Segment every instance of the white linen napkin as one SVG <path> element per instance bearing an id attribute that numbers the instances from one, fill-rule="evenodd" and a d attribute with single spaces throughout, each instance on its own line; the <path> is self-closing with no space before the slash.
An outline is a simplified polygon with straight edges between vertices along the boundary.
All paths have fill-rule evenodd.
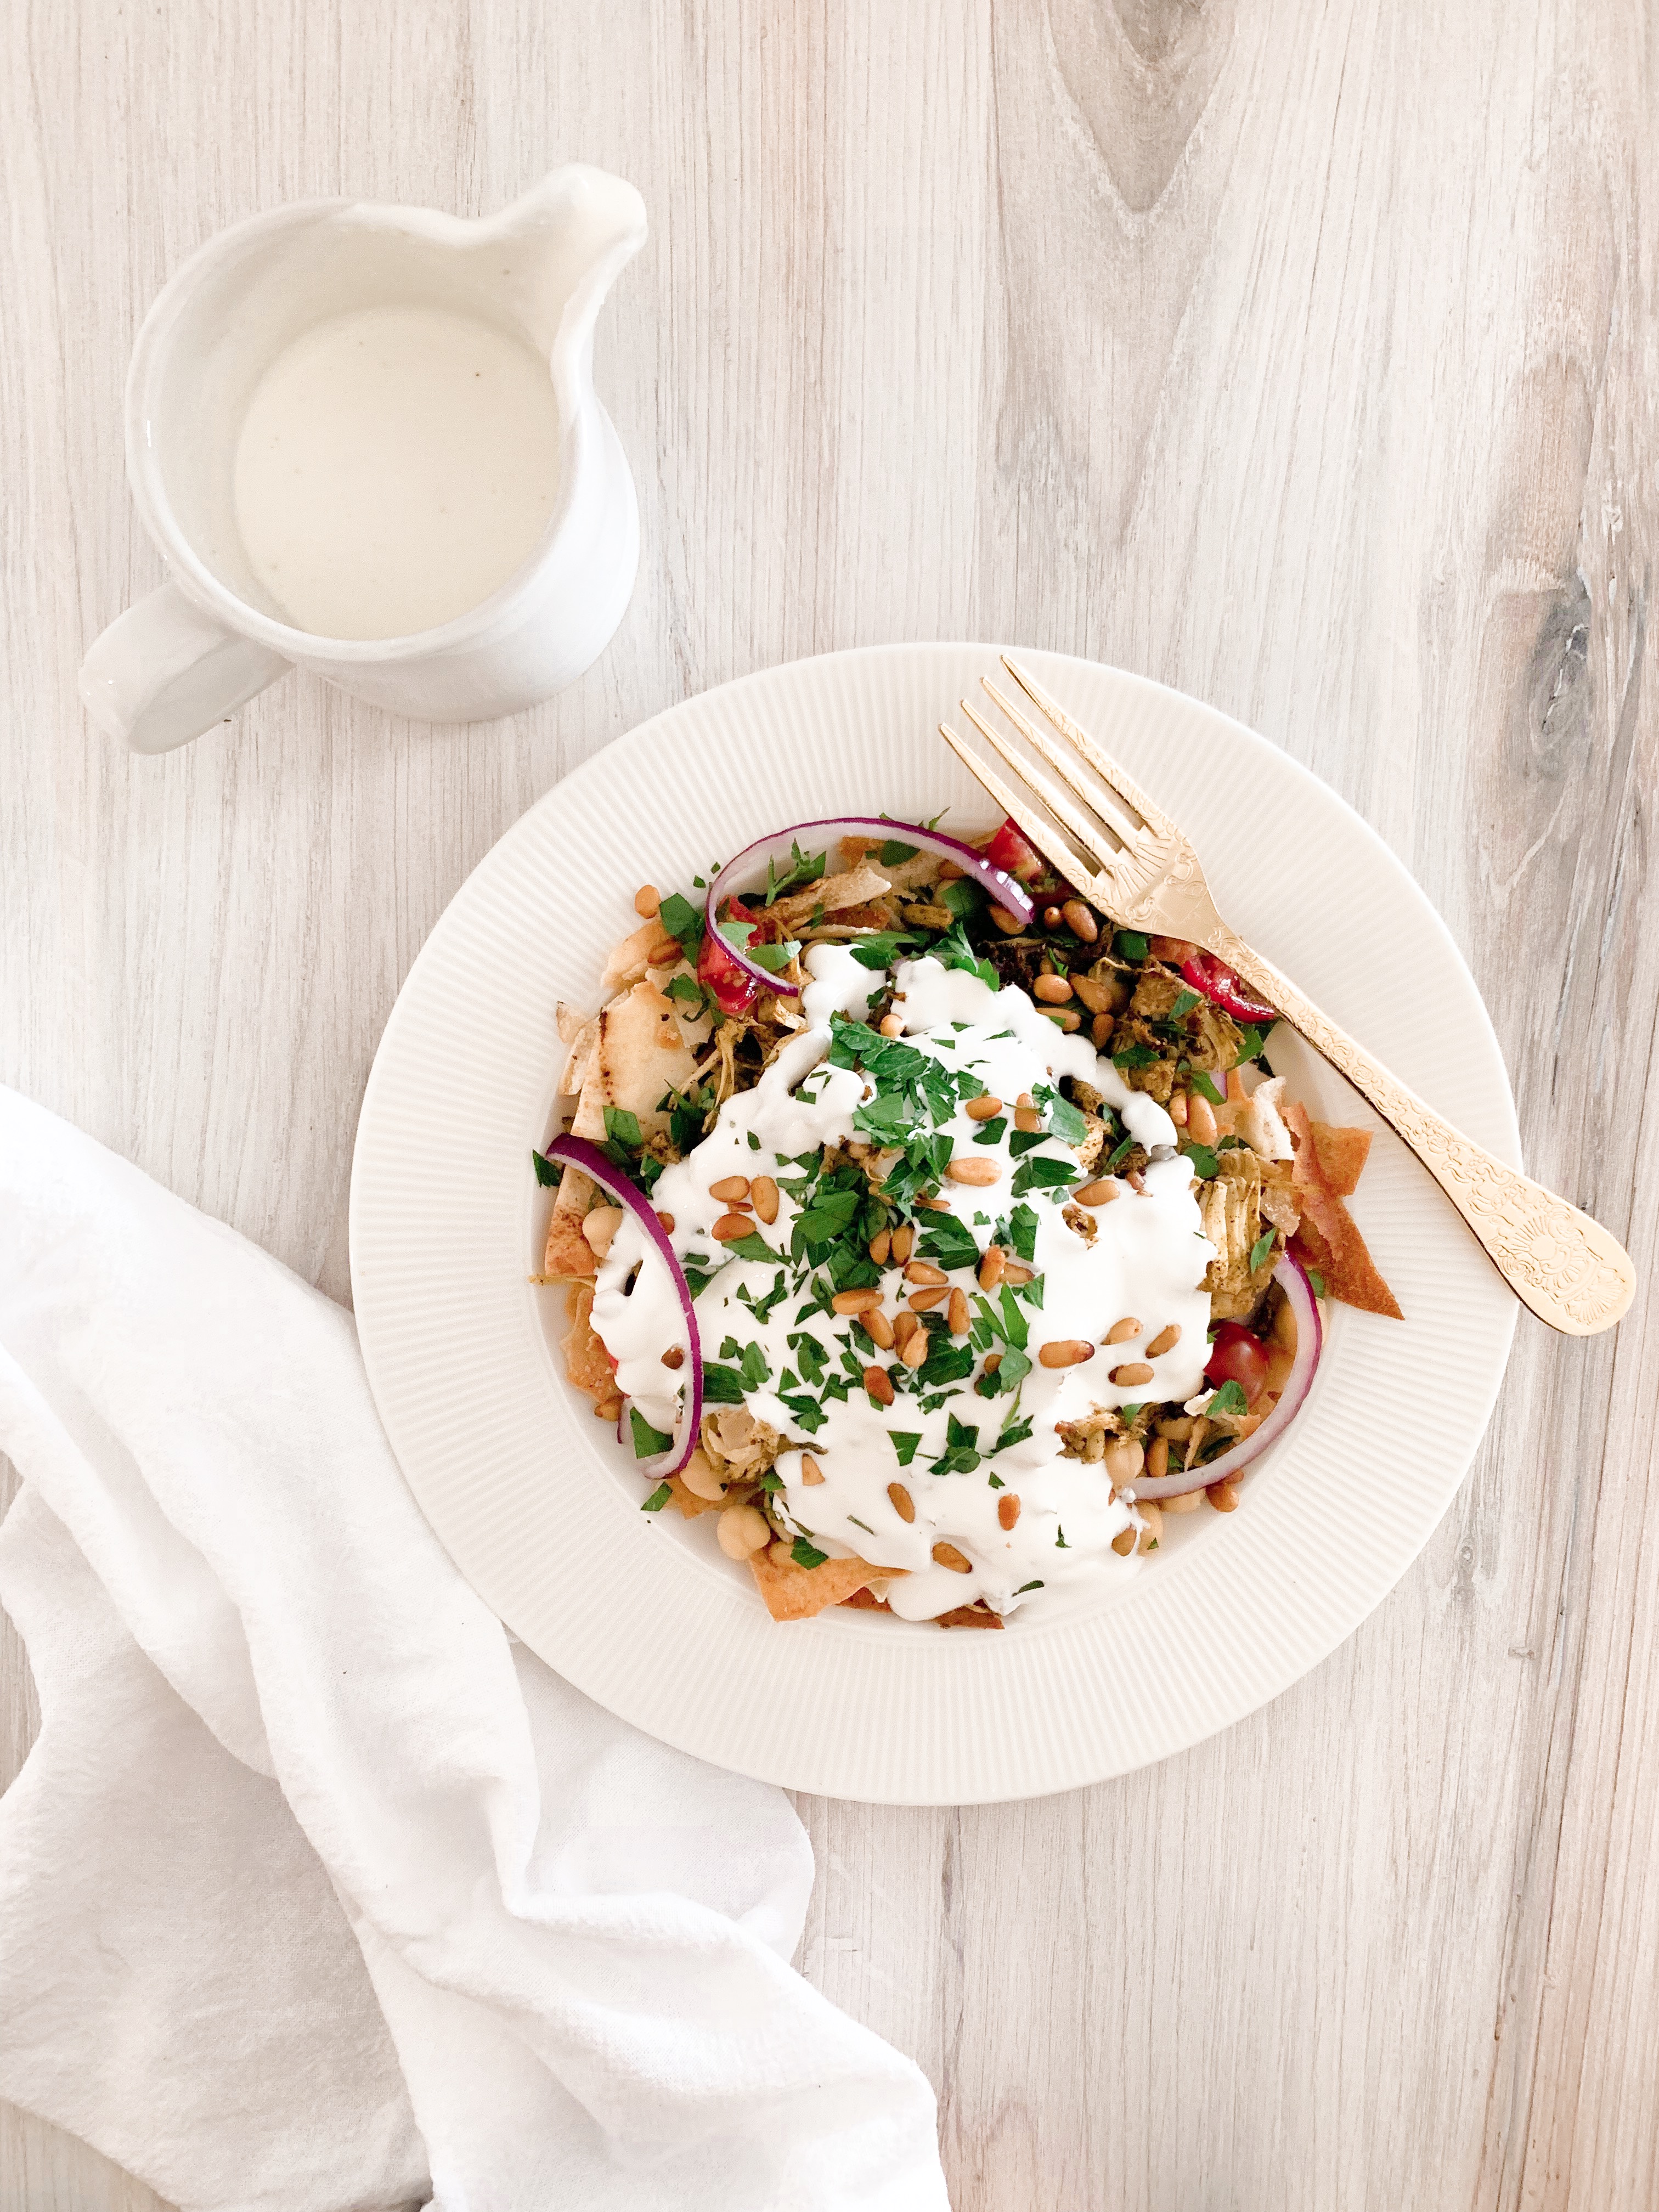
<path id="1" fill-rule="evenodd" d="M 513 1641 L 451 1566 L 404 1486 L 374 1413 L 349 1316 L 264 1254 L 48 1113 L 0 1088 L 0 1447 L 27 1479 L 0 1534 L 0 1598 L 26 1637 L 43 1707 L 40 1736 L 0 1807 L 0 2094 L 88 2139 L 189 2212 L 337 2212 L 430 2199 L 448 2212 L 680 2212 L 945 2207 L 931 2088 L 915 2066 L 834 2008 L 789 1968 L 811 1884 L 811 1848 L 784 1796 L 661 1747 L 595 1707 Z"/>

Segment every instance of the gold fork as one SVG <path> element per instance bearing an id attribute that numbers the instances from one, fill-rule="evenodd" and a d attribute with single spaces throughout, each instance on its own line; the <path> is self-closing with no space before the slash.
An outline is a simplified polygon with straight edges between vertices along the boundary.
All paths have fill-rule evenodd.
<path id="1" fill-rule="evenodd" d="M 1003 665 L 1065 743 L 1038 726 L 987 678 L 982 687 L 1022 738 L 1053 768 L 1072 798 L 1031 767 L 1000 732 L 965 699 L 960 704 L 974 727 L 1069 835 L 1079 851 L 982 763 L 946 724 L 939 732 L 997 805 L 1066 880 L 1118 927 L 1195 941 L 1234 969 L 1358 1088 L 1434 1176 L 1516 1296 L 1545 1322 L 1567 1334 L 1589 1335 L 1614 1325 L 1627 1310 L 1635 1291 L 1635 1270 L 1626 1253 L 1601 1225 L 1462 1135 L 1309 1001 L 1288 979 L 1237 937 L 1215 908 L 1195 852 L 1182 833 L 1011 656 Z M 1079 757 L 1125 813 L 1115 819 L 1077 769 Z"/>

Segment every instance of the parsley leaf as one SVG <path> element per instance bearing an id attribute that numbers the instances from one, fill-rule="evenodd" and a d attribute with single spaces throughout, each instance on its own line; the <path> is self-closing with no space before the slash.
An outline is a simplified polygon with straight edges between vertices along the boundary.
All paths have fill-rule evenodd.
<path id="1" fill-rule="evenodd" d="M 1012 1196 L 1018 1197 L 1033 1189 L 1062 1188 L 1075 1182 L 1078 1171 L 1074 1160 L 1033 1157 L 1024 1160 L 1016 1172 L 1011 1188 Z"/>
<path id="2" fill-rule="evenodd" d="M 981 1254 L 969 1228 L 953 1214 L 931 1213 L 921 1230 L 917 1249 L 921 1257 L 946 1269 L 977 1267 Z"/>
<path id="3" fill-rule="evenodd" d="M 998 1115 L 981 1124 L 972 1140 L 976 1144 L 989 1145 L 1000 1142 L 1008 1128 L 1006 1116 Z"/>
<path id="4" fill-rule="evenodd" d="M 1188 1071 L 1188 1079 L 1192 1087 L 1213 1104 L 1224 1103 L 1224 1092 L 1218 1088 L 1209 1074 L 1202 1069 L 1193 1068 Z"/>
<path id="5" fill-rule="evenodd" d="M 909 1466 L 921 1440 L 921 1432 L 896 1431 L 889 1430 L 888 1433 L 890 1441 L 893 1445 L 901 1466 Z"/>
<path id="6" fill-rule="evenodd" d="M 1023 1204 L 1015 1207 L 1010 1220 L 1010 1233 L 1014 1249 L 1019 1258 L 1027 1262 L 1035 1262 L 1035 1246 L 1039 1219 L 1034 1210 Z"/>
<path id="7" fill-rule="evenodd" d="M 562 1170 L 560 1165 L 549 1160 L 541 1153 L 532 1148 L 532 1159 L 538 1184 L 544 1188 L 556 1188 L 562 1179 Z"/>
<path id="8" fill-rule="evenodd" d="M 1170 1007 L 1169 1018 L 1174 1020 L 1181 1018 L 1200 1003 L 1200 994 L 1183 988 Z"/>
<path id="9" fill-rule="evenodd" d="M 994 1455 L 1028 1438 L 1032 1434 L 1033 1424 L 1030 1419 L 1017 1419 L 1011 1415 L 1009 1421 L 999 1434 L 992 1449 Z"/>
<path id="10" fill-rule="evenodd" d="M 635 1458 L 648 1458 L 670 1449 L 673 1441 L 672 1436 L 658 1431 L 647 1421 L 637 1407 L 630 1407 L 629 1416 Z"/>
<path id="11" fill-rule="evenodd" d="M 907 932 L 881 931 L 850 943 L 848 948 L 857 963 L 872 970 L 884 970 L 892 963 L 893 957 L 901 948 L 914 945 L 917 940 L 914 933 Z"/>
<path id="12" fill-rule="evenodd" d="M 791 1556 L 793 1565 L 809 1571 L 823 1564 L 829 1555 L 816 1548 L 805 1537 L 796 1537 L 792 1547 Z"/>
<path id="13" fill-rule="evenodd" d="M 1271 1228 L 1255 1243 L 1251 1252 L 1249 1263 L 1250 1272 L 1254 1273 L 1264 1265 L 1272 1254 L 1275 1242 L 1276 1231 Z"/>
<path id="14" fill-rule="evenodd" d="M 653 1513 L 659 1511 L 669 1501 L 672 1495 L 672 1486 L 665 1480 L 642 1502 L 640 1510 Z"/>
<path id="15" fill-rule="evenodd" d="M 1212 1180 L 1218 1170 L 1218 1159 L 1216 1151 L 1194 1142 L 1184 1141 L 1181 1147 L 1182 1154 L 1191 1161 L 1195 1173 L 1201 1180 Z"/>
<path id="16" fill-rule="evenodd" d="M 641 1148 L 644 1141 L 636 1115 L 631 1111 L 607 1105 L 603 1109 L 605 1133 L 610 1143 L 635 1152 Z"/>
<path id="17" fill-rule="evenodd" d="M 943 1337 L 936 1337 L 923 1364 L 918 1371 L 918 1384 L 923 1389 L 937 1389 L 947 1383 L 962 1379 L 971 1374 L 975 1363 L 975 1354 L 969 1344 L 954 1345 Z"/>
<path id="18" fill-rule="evenodd" d="M 722 1403 L 740 1404 L 744 1401 L 744 1392 L 742 1376 L 737 1370 L 726 1365 L 705 1364 L 703 1370 L 703 1396 L 706 1403 L 719 1404 Z"/>
<path id="19" fill-rule="evenodd" d="M 1327 1294 L 1324 1278 L 1319 1271 L 1311 1269 L 1308 1271 L 1310 1283 L 1316 1298 L 1324 1299 Z"/>
<path id="20" fill-rule="evenodd" d="M 1131 963 L 1144 963 L 1150 956 L 1150 940 L 1145 934 L 1127 931 L 1118 931 L 1115 936 L 1114 949 L 1120 958 Z"/>
<path id="21" fill-rule="evenodd" d="M 1243 1386 L 1236 1380 L 1230 1379 L 1223 1383 L 1214 1393 L 1205 1410 L 1208 1415 L 1246 1413 L 1248 1407 L 1248 1401 Z"/>
<path id="22" fill-rule="evenodd" d="M 945 1452 L 930 1465 L 929 1472 L 937 1475 L 973 1472 L 980 1466 L 981 1455 L 978 1449 L 978 1428 L 961 1422 L 954 1414 L 947 1417 L 947 1444 Z"/>
<path id="23" fill-rule="evenodd" d="M 677 892 L 662 901 L 657 918 L 665 932 L 680 944 L 687 957 L 693 959 L 704 932 L 704 914 Z"/>

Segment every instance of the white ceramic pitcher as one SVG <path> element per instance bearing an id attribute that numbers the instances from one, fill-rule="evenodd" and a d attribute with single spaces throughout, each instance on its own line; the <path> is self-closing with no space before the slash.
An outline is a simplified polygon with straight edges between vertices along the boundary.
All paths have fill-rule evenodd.
<path id="1" fill-rule="evenodd" d="M 402 714 L 428 720 L 477 720 L 510 714 L 558 691 L 590 665 L 615 632 L 631 592 L 638 561 L 638 506 L 625 455 L 591 382 L 592 325 L 611 283 L 646 239 L 645 206 L 634 187 L 596 167 L 568 164 L 498 215 L 472 222 L 428 210 L 333 200 L 304 202 L 241 222 L 210 240 L 169 282 L 143 323 L 128 374 L 125 434 L 130 485 L 142 520 L 167 564 L 171 580 L 127 611 L 95 641 L 81 668 L 81 696 L 94 720 L 140 752 L 161 752 L 204 732 L 298 663 L 349 692 Z M 251 394 L 274 359 L 315 324 L 357 307 L 394 304 L 438 307 L 480 319 L 526 342 L 548 360 L 559 416 L 561 470 L 558 497 L 532 560 L 478 606 L 440 627 L 408 636 L 359 640 L 320 636 L 289 625 L 253 574 L 236 527 L 233 477 L 238 436 Z"/>

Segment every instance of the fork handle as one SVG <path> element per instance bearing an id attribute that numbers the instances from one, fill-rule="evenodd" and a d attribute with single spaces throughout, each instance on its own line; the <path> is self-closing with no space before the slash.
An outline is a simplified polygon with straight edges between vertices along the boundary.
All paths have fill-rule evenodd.
<path id="1" fill-rule="evenodd" d="M 1629 1309 L 1637 1285 L 1633 1262 L 1612 1235 L 1595 1220 L 1465 1137 L 1320 1012 L 1287 978 L 1223 926 L 1206 939 L 1207 947 L 1245 979 L 1358 1087 L 1433 1176 L 1519 1299 L 1542 1321 L 1564 1334 L 1586 1336 L 1612 1327 Z"/>

